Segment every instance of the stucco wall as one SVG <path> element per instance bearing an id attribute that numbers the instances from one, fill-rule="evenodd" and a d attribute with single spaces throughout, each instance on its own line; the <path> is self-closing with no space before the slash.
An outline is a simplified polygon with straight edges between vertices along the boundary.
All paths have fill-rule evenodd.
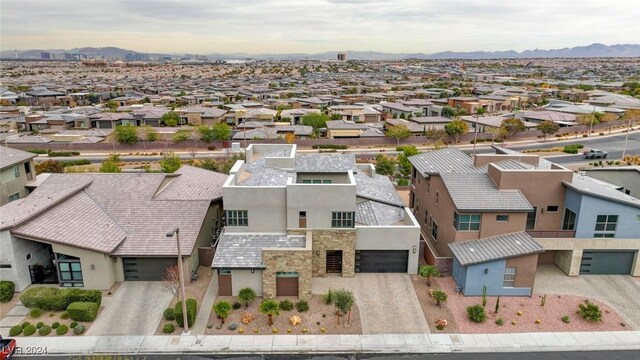
<path id="1" fill-rule="evenodd" d="M 354 276 L 355 268 L 355 253 L 357 232 L 356 229 L 337 229 L 335 230 L 315 230 L 311 231 L 312 235 L 312 274 L 316 277 L 322 277 L 326 275 L 326 252 L 330 250 L 342 250 L 342 277 L 350 277 Z"/>
<path id="2" fill-rule="evenodd" d="M 517 267 L 517 272 L 514 287 L 521 288 L 534 288 L 535 276 L 537 265 L 538 254 L 533 254 L 514 258 L 510 258 L 506 260 L 506 267 Z"/>
<path id="3" fill-rule="evenodd" d="M 283 187 L 261 187 L 239 186 L 232 186 L 223 188 L 224 198 L 224 210 L 248 210 L 248 226 L 225 226 L 225 232 L 232 233 L 256 232 L 265 233 L 282 233 L 286 232 L 287 225 L 286 212 L 287 214 L 286 199 L 287 188 Z M 298 214 L 296 212 L 296 224 Z"/>
<path id="4" fill-rule="evenodd" d="M 630 170 L 609 170 L 605 169 L 590 170 L 586 170 L 586 174 L 591 177 L 623 187 L 626 189 L 630 190 L 630 195 L 640 199 L 640 174 L 638 171 Z"/>
<path id="5" fill-rule="evenodd" d="M 510 288 L 503 287 L 504 275 L 506 264 L 506 260 L 503 259 L 484 263 L 471 265 L 467 266 L 465 286 L 461 291 L 467 296 L 475 296 L 482 295 L 483 286 L 487 285 L 487 296 L 494 296 L 501 295 L 504 296 L 529 296 L 533 290 L 527 287 L 521 288 L 516 287 Z"/>
<path id="6" fill-rule="evenodd" d="M 9 202 L 8 197 L 16 193 L 19 193 L 21 199 L 28 195 L 28 190 L 24 187 L 28 181 L 24 163 L 21 163 L 16 165 L 18 166 L 20 171 L 20 176 L 16 179 L 14 172 L 14 166 L 9 167 L 0 171 L 0 206 Z M 35 179 L 35 169 L 33 161 L 29 161 L 32 179 Z"/>
<path id="7" fill-rule="evenodd" d="M 594 234 L 596 220 L 598 215 L 618 215 L 615 238 L 627 239 L 640 238 L 640 222 L 637 220 L 640 215 L 640 209 L 636 207 L 626 206 L 621 204 L 592 197 L 576 193 L 571 189 L 567 189 L 567 193 L 571 200 L 571 203 L 567 202 L 567 207 L 572 209 L 576 208 L 576 197 L 581 197 L 580 205 L 580 209 L 577 213 L 575 238 L 592 238 Z"/>
<path id="8" fill-rule="evenodd" d="M 192 253 L 190 259 L 190 271 L 196 270 L 199 265 L 199 247 L 210 247 L 213 239 L 213 228 L 217 220 L 222 217 L 222 202 L 217 202 L 210 206 L 205 216 Z"/>
<path id="9" fill-rule="evenodd" d="M 350 184 L 288 184 L 286 191 L 286 203 L 287 228 L 299 228 L 299 211 L 306 211 L 306 216 L 307 228 L 314 229 L 331 229 L 332 212 L 336 211 L 343 212 L 355 212 L 356 204 L 356 190 L 355 181 Z M 268 215 L 273 216 L 276 210 L 272 210 Z M 270 231 L 260 230 L 264 233 Z M 225 199 L 225 207 L 227 207 L 227 203 Z"/>
<path id="10" fill-rule="evenodd" d="M 54 252 L 72 256 L 80 258 L 83 278 L 84 288 L 88 289 L 109 290 L 116 280 L 118 271 L 117 269 L 118 263 L 113 261 L 109 255 L 64 245 L 52 244 Z"/>
<path id="11" fill-rule="evenodd" d="M 356 241 L 355 248 L 358 250 L 408 250 L 409 256 L 407 273 L 412 274 L 416 274 L 418 269 L 419 257 L 420 228 L 417 226 L 356 226 Z"/>
<path id="12" fill-rule="evenodd" d="M 232 296 L 238 296 L 239 291 L 244 288 L 250 288 L 255 291 L 257 296 L 263 296 L 263 281 L 262 270 L 254 270 L 254 274 L 248 269 L 231 269 L 232 289 Z"/>
<path id="13" fill-rule="evenodd" d="M 0 231 L 0 258 L 2 263 L 11 265 L 11 269 L 0 269 L 0 279 L 13 281 L 16 286 L 16 291 L 20 292 L 31 284 L 31 280 L 28 266 L 37 264 L 48 265 L 52 262 L 47 245 L 33 241 L 23 239 L 12 236 L 8 230 Z M 31 256 L 30 260 L 26 260 L 29 253 Z"/>

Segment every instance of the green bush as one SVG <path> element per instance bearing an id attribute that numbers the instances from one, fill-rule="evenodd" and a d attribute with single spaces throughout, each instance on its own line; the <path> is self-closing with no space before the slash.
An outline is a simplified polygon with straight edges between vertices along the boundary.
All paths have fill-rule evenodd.
<path id="1" fill-rule="evenodd" d="M 69 327 L 72 329 L 73 329 L 79 324 L 75 321 L 74 321 L 70 323 Z"/>
<path id="2" fill-rule="evenodd" d="M 410 184 L 410 180 L 407 178 L 397 178 L 397 185 L 400 186 L 409 186 Z"/>
<path id="3" fill-rule="evenodd" d="M 294 304 L 290 301 L 288 300 L 284 300 L 279 303 L 279 308 L 284 311 L 289 311 L 293 309 L 294 308 Z"/>
<path id="4" fill-rule="evenodd" d="M 330 288 L 324 298 L 324 301 L 326 305 L 330 305 L 333 303 L 334 299 L 334 294 L 332 290 Z"/>
<path id="5" fill-rule="evenodd" d="M 44 326 L 44 323 L 43 322 L 39 322 L 36 324 L 36 328 L 39 329 L 43 326 Z"/>
<path id="6" fill-rule="evenodd" d="M 21 324 L 21 325 L 23 329 L 30 325 L 31 325 L 31 323 L 27 321 L 26 321 Z"/>
<path id="7" fill-rule="evenodd" d="M 569 316 L 567 315 L 564 316 L 560 319 L 565 323 L 570 323 L 571 321 Z"/>
<path id="8" fill-rule="evenodd" d="M 233 309 L 236 310 L 241 308 L 242 306 L 243 305 L 239 302 L 234 302 L 232 306 Z"/>
<path id="9" fill-rule="evenodd" d="M 9 335 L 13 337 L 17 336 L 21 334 L 23 329 L 22 330 L 22 326 L 18 325 L 16 325 L 10 328 L 10 330 Z"/>
<path id="10" fill-rule="evenodd" d="M 55 322 L 50 326 L 54 329 L 57 329 L 60 325 L 60 323 L 59 322 Z"/>
<path id="11" fill-rule="evenodd" d="M 91 161 L 87 159 L 79 159 L 81 160 L 67 161 L 63 161 L 61 162 L 64 167 L 75 166 L 86 165 L 90 165 L 91 163 Z"/>
<path id="12" fill-rule="evenodd" d="M 86 329 L 85 325 L 80 324 L 73 328 L 73 331 L 74 335 L 80 335 L 84 333 Z"/>
<path id="13" fill-rule="evenodd" d="M 499 326 L 503 326 L 504 324 L 504 320 L 502 318 L 498 318 L 495 322 L 495 324 Z"/>
<path id="14" fill-rule="evenodd" d="M 164 311 L 163 316 L 165 320 L 170 321 L 175 320 L 175 313 L 174 308 L 166 308 Z"/>
<path id="15" fill-rule="evenodd" d="M 79 156 L 80 154 L 80 152 L 76 151 L 52 151 L 48 152 L 49 157 L 62 157 Z"/>
<path id="16" fill-rule="evenodd" d="M 487 317 L 485 309 L 482 305 L 476 305 L 474 306 L 468 306 L 467 309 L 467 314 L 470 321 L 477 323 L 481 323 L 485 321 Z"/>
<path id="17" fill-rule="evenodd" d="M 56 334 L 60 336 L 66 334 L 68 331 L 68 326 L 63 324 L 56 328 Z"/>
<path id="18" fill-rule="evenodd" d="M 296 308 L 298 312 L 306 312 L 309 310 L 309 306 L 308 302 L 304 300 L 299 300 L 295 305 Z"/>
<path id="19" fill-rule="evenodd" d="M 312 148 L 315 149 L 328 149 L 341 150 L 348 149 L 348 145 L 342 145 L 324 144 L 321 144 L 317 145 L 313 145 Z"/>
<path id="20" fill-rule="evenodd" d="M 188 325 L 191 329 L 195 320 L 197 313 L 197 301 L 194 299 L 187 299 L 186 303 L 187 313 L 187 317 Z M 184 327 L 183 315 L 182 308 L 182 302 L 178 302 L 175 306 L 174 311 L 175 315 L 175 319 L 179 327 Z"/>
<path id="21" fill-rule="evenodd" d="M 41 314 L 43 313 L 41 309 L 37 308 L 34 308 L 29 311 L 29 317 L 34 318 L 38 318 L 43 315 Z"/>
<path id="22" fill-rule="evenodd" d="M 602 313 L 598 305 L 594 304 L 587 300 L 583 303 L 579 304 L 579 308 L 577 312 L 583 319 L 590 321 L 602 321 Z"/>
<path id="23" fill-rule="evenodd" d="M 26 149 L 25 151 L 36 154 L 47 154 L 48 152 L 48 150 L 44 149 Z"/>
<path id="24" fill-rule="evenodd" d="M 69 317 L 68 313 L 65 311 L 61 313 L 60 318 L 64 320 L 68 319 Z"/>
<path id="25" fill-rule="evenodd" d="M 15 290 L 15 284 L 11 281 L 6 281 L 2 280 L 4 281 L 0 281 L 0 302 L 6 302 L 10 301 L 13 297 Z"/>
<path id="26" fill-rule="evenodd" d="M 97 315 L 99 307 L 98 303 L 88 302 L 75 302 L 70 304 L 67 308 L 67 312 L 72 320 L 77 321 L 82 321 L 89 322 L 94 321 Z"/>
<path id="27" fill-rule="evenodd" d="M 172 323 L 168 323 L 163 326 L 163 333 L 168 334 L 172 333 L 175 331 L 175 327 Z"/>
<path id="28" fill-rule="evenodd" d="M 41 327 L 38 332 L 39 332 L 39 335 L 44 336 L 48 335 L 51 333 L 52 329 L 50 326 L 46 325 L 45 325 Z"/>
<path id="29" fill-rule="evenodd" d="M 36 330 L 37 330 L 35 326 L 31 325 L 29 325 L 23 328 L 23 335 L 26 336 L 30 336 L 34 334 L 35 334 Z"/>
<path id="30" fill-rule="evenodd" d="M 93 302 L 101 305 L 102 293 L 97 290 L 69 289 L 64 289 L 49 287 L 33 287 L 23 292 L 20 298 L 22 303 L 29 308 L 38 308 L 49 311 L 64 311 L 72 302 Z"/>

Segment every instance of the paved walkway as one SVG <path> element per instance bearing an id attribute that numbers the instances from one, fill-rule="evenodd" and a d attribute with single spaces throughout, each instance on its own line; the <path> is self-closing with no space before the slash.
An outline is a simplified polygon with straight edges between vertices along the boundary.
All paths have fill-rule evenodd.
<path id="1" fill-rule="evenodd" d="M 87 332 L 87 335 L 153 335 L 163 315 L 164 311 L 171 301 L 172 294 L 162 288 L 162 283 L 158 281 L 124 281 L 112 297 L 103 299 L 103 310 Z"/>
<path id="2" fill-rule="evenodd" d="M 29 312 L 29 309 L 24 306 L 21 302 L 18 302 L 13 309 L 10 310 L 4 318 L 0 320 L 0 335 L 3 337 L 9 337 L 9 332 L 11 327 L 15 325 L 21 324 Z"/>
<path id="3" fill-rule="evenodd" d="M 218 278 L 216 273 L 214 272 L 204 298 L 200 307 L 196 318 L 195 323 L 191 332 L 195 335 L 200 335 L 204 334 L 212 309 L 214 303 L 217 296 L 218 284 Z"/>
<path id="4" fill-rule="evenodd" d="M 640 282 L 630 276 L 616 275 L 583 275 L 576 277 L 569 277 L 555 265 L 539 265 L 536 274 L 534 291 L 538 293 L 552 293 L 583 296 L 595 299 L 605 303 L 618 312 L 633 329 L 640 330 Z"/>
<path id="5" fill-rule="evenodd" d="M 329 288 L 335 289 L 344 288 L 353 291 L 360 314 L 363 334 L 406 333 L 429 333 L 429 329 L 419 303 L 410 279 L 407 274 L 394 274 L 373 273 L 369 274 L 357 274 L 352 278 L 345 278 L 338 276 L 330 276 L 312 279 L 312 294 L 326 294 Z"/>

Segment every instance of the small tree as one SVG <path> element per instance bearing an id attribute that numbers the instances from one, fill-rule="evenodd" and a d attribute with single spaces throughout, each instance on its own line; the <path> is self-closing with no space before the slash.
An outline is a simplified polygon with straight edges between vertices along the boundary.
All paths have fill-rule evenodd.
<path id="1" fill-rule="evenodd" d="M 161 122 L 166 126 L 171 127 L 176 127 L 180 120 L 179 116 L 176 112 L 172 111 L 166 112 L 168 113 L 163 114 L 161 118 Z"/>
<path id="2" fill-rule="evenodd" d="M 179 270 L 178 266 L 174 264 L 175 265 L 170 265 L 165 268 L 164 274 L 162 278 L 162 288 L 175 296 L 179 296 L 180 283 L 179 280 Z"/>
<path id="3" fill-rule="evenodd" d="M 408 158 L 411 156 L 419 154 L 419 150 L 413 145 L 406 145 L 402 147 L 403 153 L 398 156 L 398 170 L 402 176 L 410 176 L 412 169 L 412 165 Z"/>
<path id="4" fill-rule="evenodd" d="M 157 141 L 159 137 L 157 130 L 152 127 L 148 125 L 147 125 L 143 127 L 143 131 L 146 141 Z"/>
<path id="5" fill-rule="evenodd" d="M 104 161 L 101 166 L 99 170 L 102 173 L 119 173 L 121 172 L 120 163 L 120 158 L 118 154 L 110 154 L 107 160 Z"/>
<path id="6" fill-rule="evenodd" d="M 117 142 L 124 144 L 133 144 L 139 141 L 139 138 L 135 127 L 131 125 L 117 125 L 115 129 L 115 137 Z"/>
<path id="7" fill-rule="evenodd" d="M 244 305 L 245 309 L 247 309 L 250 303 L 256 298 L 256 294 L 254 290 L 250 288 L 244 288 L 239 291 L 238 295 L 240 302 Z"/>
<path id="8" fill-rule="evenodd" d="M 215 160 L 211 159 L 204 159 L 195 166 L 211 171 L 218 172 L 220 171 L 220 167 L 219 163 Z"/>
<path id="9" fill-rule="evenodd" d="M 199 135 L 200 140 L 204 141 L 205 142 L 210 142 L 214 140 L 214 136 L 213 129 L 208 126 L 204 125 L 197 127 L 197 131 Z"/>
<path id="10" fill-rule="evenodd" d="M 411 136 L 411 131 L 404 125 L 393 125 L 388 127 L 390 128 L 386 131 L 385 135 L 393 138 L 396 139 L 398 146 L 399 146 L 401 140 L 407 139 L 407 138 Z"/>
<path id="11" fill-rule="evenodd" d="M 45 161 L 40 163 L 36 163 L 35 167 L 36 173 L 36 174 L 47 173 L 63 173 L 65 170 L 64 164 L 58 161 L 52 160 L 47 160 Z"/>
<path id="12" fill-rule="evenodd" d="M 477 109 L 476 112 L 477 115 L 482 115 L 486 113 L 488 109 L 484 108 L 481 107 Z"/>
<path id="13" fill-rule="evenodd" d="M 376 158 L 376 173 L 378 174 L 392 176 L 395 172 L 395 166 L 396 164 L 394 160 L 382 154 L 378 154 Z"/>
<path id="14" fill-rule="evenodd" d="M 431 277 L 436 277 L 440 276 L 440 273 L 437 267 L 432 265 L 423 265 L 419 267 L 419 272 L 420 276 L 425 277 L 427 280 L 427 286 L 430 287 L 431 285 L 430 281 Z"/>
<path id="15" fill-rule="evenodd" d="M 213 309 L 218 318 L 221 320 L 221 324 L 224 324 L 225 320 L 229 315 L 232 307 L 230 303 L 226 301 L 219 301 L 214 304 Z"/>
<path id="16" fill-rule="evenodd" d="M 456 110 L 452 107 L 445 105 L 442 109 L 442 115 L 445 117 L 453 118 L 456 114 Z"/>
<path id="17" fill-rule="evenodd" d="M 119 106 L 119 105 L 116 101 L 112 100 L 108 100 L 105 104 L 105 107 L 110 110 L 112 111 L 116 110 Z"/>
<path id="18" fill-rule="evenodd" d="M 225 123 L 221 122 L 213 126 L 212 129 L 213 139 L 216 140 L 226 141 L 230 139 L 231 135 L 231 127 Z"/>
<path id="19" fill-rule="evenodd" d="M 450 122 L 445 125 L 444 130 L 447 135 L 452 136 L 456 139 L 456 143 L 460 142 L 459 141 L 459 137 L 464 134 L 468 132 L 469 128 L 467 123 L 459 119 L 457 119 Z"/>
<path id="20" fill-rule="evenodd" d="M 435 290 L 432 294 L 433 299 L 436 300 L 436 305 L 440 308 L 442 303 L 447 301 L 448 297 L 448 295 L 443 291 L 439 290 Z"/>
<path id="21" fill-rule="evenodd" d="M 509 138 L 516 133 L 521 132 L 526 130 L 526 128 L 523 121 L 519 119 L 513 118 L 509 118 L 502 121 L 500 127 L 500 132 L 505 138 Z"/>
<path id="22" fill-rule="evenodd" d="M 181 161 L 179 157 L 172 152 L 169 152 L 164 156 L 162 160 L 160 160 L 161 170 L 164 173 L 172 173 L 179 169 L 181 165 Z"/>
<path id="23" fill-rule="evenodd" d="M 559 129 L 559 125 L 551 121 L 547 120 L 541 123 L 537 126 L 537 130 L 541 132 L 543 135 L 543 140 L 546 141 L 547 137 L 556 133 Z"/>
<path id="24" fill-rule="evenodd" d="M 275 301 L 270 299 L 265 299 L 261 303 L 259 308 L 260 312 L 266 315 L 267 315 L 268 319 L 269 326 L 273 326 L 273 317 L 279 315 L 279 306 L 278 302 Z"/>
<path id="25" fill-rule="evenodd" d="M 350 324 L 350 320 L 351 310 L 355 301 L 355 297 L 351 291 L 344 289 L 340 289 L 333 292 L 333 302 L 337 310 L 338 318 L 338 324 L 340 324 L 340 317 L 344 315 L 348 314 L 347 324 Z"/>
<path id="26" fill-rule="evenodd" d="M 180 130 L 173 134 L 173 140 L 176 142 L 184 142 L 189 140 L 190 139 L 190 135 L 188 131 L 184 130 Z"/>
<path id="27" fill-rule="evenodd" d="M 326 122 L 328 119 L 327 115 L 320 113 L 309 113 L 301 117 L 301 123 L 304 125 L 311 126 L 316 130 L 323 128 L 326 128 Z"/>

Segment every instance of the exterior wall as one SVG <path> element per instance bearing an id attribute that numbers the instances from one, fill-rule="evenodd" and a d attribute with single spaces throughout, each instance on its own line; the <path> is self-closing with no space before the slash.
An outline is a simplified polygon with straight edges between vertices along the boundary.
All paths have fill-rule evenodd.
<path id="1" fill-rule="evenodd" d="M 86 250 L 64 245 L 52 244 L 53 252 L 78 257 L 80 260 L 82 271 L 84 287 L 86 289 L 109 290 L 117 279 L 118 268 L 117 267 L 118 263 L 113 261 L 113 258 L 106 254 L 99 253 L 94 251 Z M 121 263 L 119 269 L 123 269 Z"/>
<path id="2" fill-rule="evenodd" d="M 23 239 L 12 236 L 8 230 L 0 231 L 0 263 L 12 265 L 10 269 L 0 269 L 0 279 L 13 281 L 16 287 L 16 291 L 20 292 L 30 285 L 31 281 L 28 266 L 31 265 L 41 264 L 46 265 L 51 263 L 51 257 L 47 245 L 37 242 Z M 30 260 L 25 259 L 29 253 L 31 256 Z"/>
<path id="3" fill-rule="evenodd" d="M 296 183 L 300 184 L 305 180 L 314 180 L 322 179 L 331 180 L 333 184 L 349 184 L 350 180 L 347 174 L 323 173 L 316 173 L 312 174 L 308 173 L 298 173 L 296 176 Z"/>
<path id="4" fill-rule="evenodd" d="M 637 220 L 640 215 L 640 208 L 628 206 L 614 202 L 592 197 L 577 193 L 574 190 L 567 188 L 567 202 L 566 206 L 573 211 L 579 209 L 576 213 L 576 238 L 593 238 L 596 220 L 598 215 L 618 215 L 618 220 L 615 234 L 615 238 L 626 239 L 640 238 L 640 221 Z"/>
<path id="5" fill-rule="evenodd" d="M 302 300 L 311 300 L 312 286 L 311 282 L 312 276 L 312 255 L 310 239 L 308 234 L 307 241 L 307 246 L 303 249 L 293 249 L 271 248 L 262 250 L 262 257 L 265 268 L 262 273 L 262 284 L 263 296 L 266 298 L 276 298 L 276 272 L 297 272 L 299 276 L 298 278 L 299 284 L 299 298 Z"/>
<path id="6" fill-rule="evenodd" d="M 475 167 L 479 167 L 487 164 L 492 163 L 508 160 L 514 160 L 532 165 L 538 165 L 539 161 L 539 155 L 521 154 L 516 155 L 498 154 L 477 154 L 474 160 Z"/>
<path id="7" fill-rule="evenodd" d="M 358 129 L 350 130 L 332 129 L 334 130 L 328 130 L 327 133 L 327 137 L 331 139 L 334 138 L 347 137 L 351 138 L 352 137 L 359 137 L 362 131 Z"/>
<path id="8" fill-rule="evenodd" d="M 286 188 L 286 201 L 287 209 L 282 211 L 287 217 L 287 228 L 299 228 L 299 211 L 306 211 L 307 224 L 307 228 L 314 229 L 331 229 L 331 225 L 332 211 L 355 212 L 356 204 L 356 191 L 355 180 L 351 177 L 351 184 L 288 184 Z M 272 217 L 275 215 L 276 209 L 269 209 L 267 220 L 272 221 Z M 225 199 L 225 207 L 228 208 L 227 202 Z M 262 228 L 261 232 L 269 232 Z"/>
<path id="9" fill-rule="evenodd" d="M 28 190 L 24 187 L 28 181 L 35 179 L 35 167 L 33 161 L 31 160 L 28 162 L 31 169 L 31 175 L 32 179 L 28 179 L 26 174 L 24 162 L 1 170 L 0 173 L 0 206 L 1 206 L 9 202 L 8 197 L 16 193 L 19 193 L 21 199 L 28 195 Z M 20 175 L 17 179 L 14 174 L 14 166 L 18 166 L 20 170 Z"/>
<path id="10" fill-rule="evenodd" d="M 329 250 L 342 250 L 342 277 L 350 277 L 354 276 L 355 268 L 355 254 L 357 233 L 357 229 L 342 229 L 340 230 L 312 230 L 312 273 L 314 277 L 324 277 L 326 274 L 326 252 Z"/>
<path id="11" fill-rule="evenodd" d="M 514 286 L 517 288 L 528 288 L 533 289 L 535 280 L 535 274 L 537 266 L 538 254 L 533 254 L 514 258 L 510 258 L 506 260 L 506 267 L 513 267 L 517 268 L 516 278 Z"/>
<path id="12" fill-rule="evenodd" d="M 614 169 L 610 170 L 606 169 L 599 169 L 595 170 L 586 170 L 587 176 L 591 177 L 620 186 L 621 186 L 630 191 L 630 195 L 637 198 L 640 198 L 640 173 L 636 170 L 618 170 Z"/>
<path id="13" fill-rule="evenodd" d="M 263 296 L 263 271 L 256 269 L 253 274 L 250 269 L 231 269 L 232 289 L 232 296 L 238 296 L 239 291 L 244 288 L 250 288 L 255 291 L 257 296 Z"/>
<path id="14" fill-rule="evenodd" d="M 199 265 L 199 252 L 198 248 L 203 247 L 209 247 L 212 245 L 213 237 L 213 228 L 215 225 L 217 220 L 222 217 L 222 206 L 221 202 L 218 202 L 209 207 L 202 224 L 193 250 L 190 257 L 190 264 L 189 273 L 196 270 Z"/>
<path id="15" fill-rule="evenodd" d="M 248 226 L 226 226 L 225 231 L 231 233 L 247 233 L 251 232 L 272 233 L 282 233 L 286 232 L 287 224 L 287 217 L 286 197 L 287 189 L 284 187 L 266 187 L 244 186 L 232 186 L 223 188 L 224 198 L 224 206 L 225 210 L 248 210 Z M 298 215 L 296 212 L 296 224 Z"/>
<path id="16" fill-rule="evenodd" d="M 525 229 L 527 213 L 517 212 L 499 212 L 493 213 L 482 213 L 481 218 L 480 232 L 466 231 L 461 231 L 457 232 L 458 236 L 456 237 L 456 241 L 460 241 L 459 239 L 463 238 L 467 239 L 469 233 L 474 234 L 474 233 L 479 235 L 472 238 L 475 239 L 488 237 L 522 231 Z M 510 219 L 506 222 L 500 222 L 496 220 L 496 215 L 508 215 Z"/>
<path id="17" fill-rule="evenodd" d="M 509 288 L 503 287 L 504 273 L 507 262 L 508 261 L 504 259 L 494 261 L 466 266 L 466 270 L 457 270 L 457 278 L 465 278 L 459 282 L 456 278 L 456 282 L 465 296 L 482 296 L 483 286 L 487 287 L 486 295 L 491 296 L 530 296 L 532 292 L 532 287 L 517 287 Z M 461 267 L 454 257 L 454 268 Z M 516 281 L 518 277 L 520 269 L 517 270 Z M 459 285 L 464 283 L 464 287 Z"/>

